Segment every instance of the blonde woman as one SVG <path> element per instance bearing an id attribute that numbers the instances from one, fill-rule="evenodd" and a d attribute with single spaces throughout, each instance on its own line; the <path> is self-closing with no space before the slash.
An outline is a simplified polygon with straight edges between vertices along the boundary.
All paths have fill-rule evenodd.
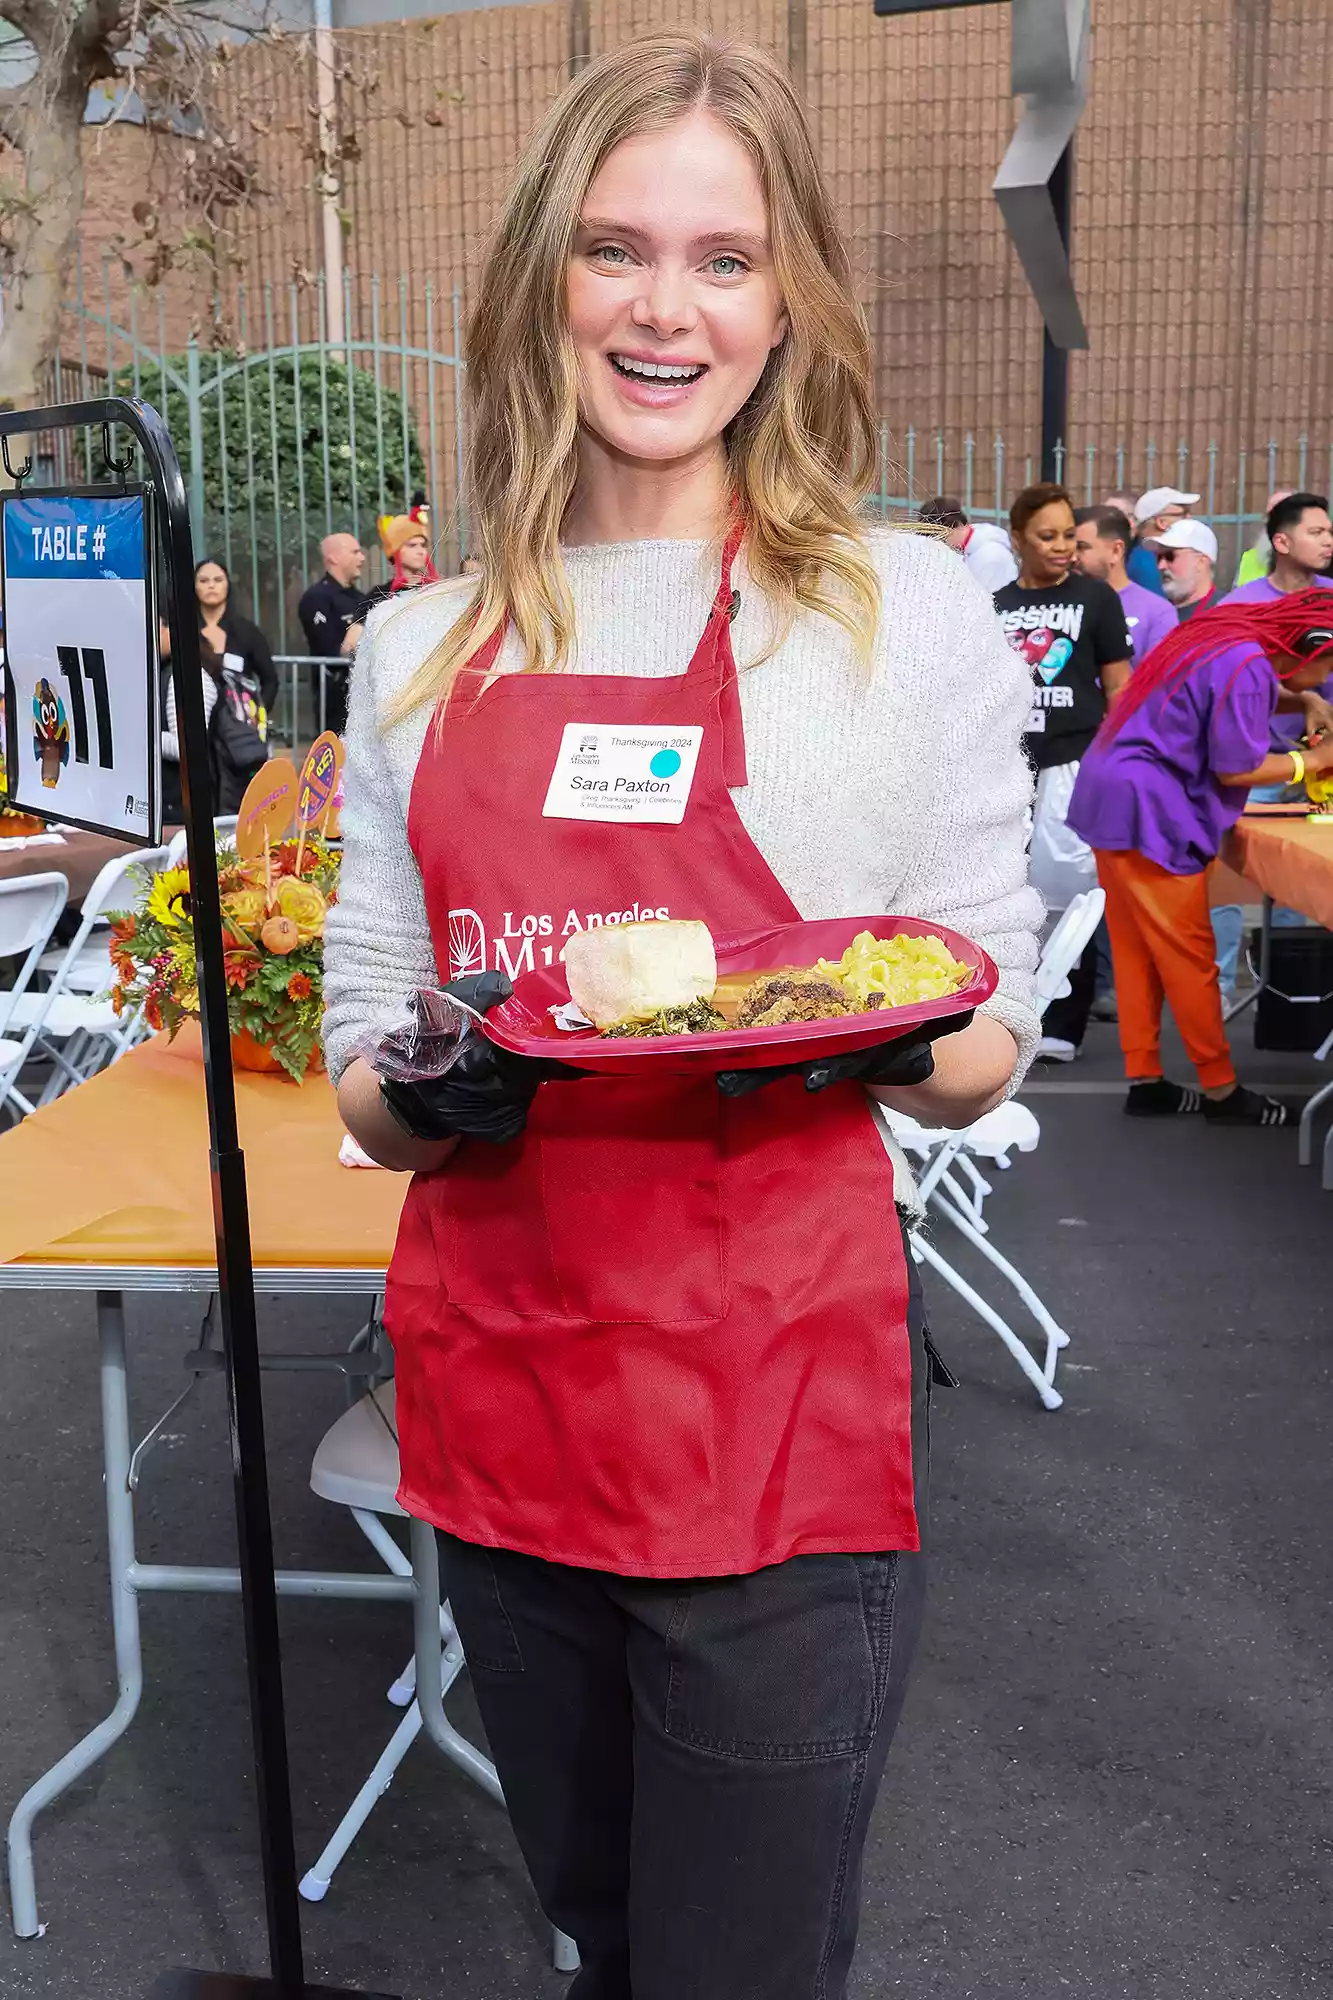
<path id="1" fill-rule="evenodd" d="M 803 112 L 783 72 L 757 51 L 679 33 L 638 42 L 588 68 L 560 96 L 520 162 L 485 271 L 466 351 L 481 578 L 449 582 L 372 617 L 351 692 L 342 896 L 328 935 L 326 1045 L 347 1126 L 384 1165 L 414 1172 L 388 1286 L 405 1507 L 439 1527 L 447 1586 L 516 1832 L 547 1915 L 579 1943 L 578 2000 L 798 2000 L 843 1994 L 855 1941 L 862 1846 L 917 1637 L 923 1592 L 928 1337 L 895 1203 L 912 1199 L 873 1122 L 867 1094 L 932 1122 L 963 1125 L 1005 1096 L 1036 1049 L 1031 979 L 1040 909 L 1025 887 L 1027 671 L 1005 645 L 988 599 L 937 539 L 867 527 L 861 513 L 876 457 L 868 339 Z M 776 1077 L 740 1096 L 694 1080 L 556 1080 L 482 1051 L 433 1090 L 386 1087 L 352 1049 L 416 986 L 457 979 L 478 1005 L 580 928 L 647 912 L 703 919 L 719 934 L 797 918 L 885 911 L 939 919 L 981 941 L 1003 969 L 999 995 L 949 1040 Z M 571 819 L 559 779 L 564 733 L 665 726 L 698 733 L 698 759 L 681 825 Z"/>

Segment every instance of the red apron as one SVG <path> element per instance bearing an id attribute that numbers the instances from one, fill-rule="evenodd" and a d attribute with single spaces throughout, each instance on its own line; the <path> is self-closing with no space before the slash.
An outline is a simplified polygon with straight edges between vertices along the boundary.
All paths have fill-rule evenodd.
<path id="1" fill-rule="evenodd" d="M 519 1141 L 500 1147 L 465 1141 L 442 1172 L 415 1177 L 406 1201 L 387 1286 L 386 1321 L 395 1347 L 403 1507 L 464 1539 L 617 1573 L 666 1577 L 742 1573 L 802 1553 L 916 1549 L 906 1266 L 895 1212 L 892 1168 L 857 1084 L 807 1095 L 798 1077 L 730 1102 L 710 1077 L 544 1083 Z M 576 928 L 653 916 L 703 919 L 718 936 L 800 916 L 744 829 L 728 787 L 745 783 L 743 730 L 730 635 L 730 548 L 708 625 L 685 674 L 674 678 L 509 674 L 482 687 L 501 645 L 494 639 L 454 686 L 442 729 L 429 728 L 407 815 L 442 980 L 491 967 L 514 973 L 551 960 Z M 625 826 L 542 817 L 565 724 L 704 728 L 684 822 Z"/>

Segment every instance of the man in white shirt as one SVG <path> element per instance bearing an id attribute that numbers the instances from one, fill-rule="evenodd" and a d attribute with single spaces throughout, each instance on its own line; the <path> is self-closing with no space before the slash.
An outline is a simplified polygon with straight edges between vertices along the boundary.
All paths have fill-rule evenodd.
<path id="1" fill-rule="evenodd" d="M 990 522 L 971 523 L 960 502 L 945 496 L 938 496 L 921 505 L 918 520 L 944 528 L 949 545 L 961 554 L 967 567 L 989 593 L 1013 583 L 1019 572 L 1008 531 Z"/>

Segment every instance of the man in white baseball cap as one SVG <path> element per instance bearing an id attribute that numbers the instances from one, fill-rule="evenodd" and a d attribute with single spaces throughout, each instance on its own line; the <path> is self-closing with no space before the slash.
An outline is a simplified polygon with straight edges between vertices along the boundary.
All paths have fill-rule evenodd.
<path id="1" fill-rule="evenodd" d="M 1214 580 L 1218 549 L 1217 537 L 1207 523 L 1178 516 L 1165 530 L 1145 537 L 1145 545 L 1156 558 L 1163 591 L 1182 623 L 1219 600 Z"/>
<path id="2" fill-rule="evenodd" d="M 1132 581 L 1158 594 L 1163 594 L 1153 550 L 1144 545 L 1153 537 L 1163 532 L 1176 521 L 1185 517 L 1202 496 L 1167 487 L 1158 487 L 1145 491 L 1132 508 L 1137 540 L 1127 559 L 1127 571 Z"/>

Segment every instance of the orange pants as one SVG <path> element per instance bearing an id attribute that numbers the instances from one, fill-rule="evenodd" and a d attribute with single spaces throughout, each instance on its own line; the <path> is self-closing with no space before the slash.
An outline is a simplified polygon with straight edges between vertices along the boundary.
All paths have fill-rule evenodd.
<path id="1" fill-rule="evenodd" d="M 1131 1081 L 1161 1076 L 1160 1037 L 1163 1000 L 1167 1000 L 1203 1089 L 1223 1088 L 1237 1080 L 1223 1021 L 1206 874 L 1174 875 L 1137 852 L 1096 852 L 1098 876 L 1106 895 L 1106 918 L 1111 942 L 1121 1043 L 1127 1076 Z"/>

